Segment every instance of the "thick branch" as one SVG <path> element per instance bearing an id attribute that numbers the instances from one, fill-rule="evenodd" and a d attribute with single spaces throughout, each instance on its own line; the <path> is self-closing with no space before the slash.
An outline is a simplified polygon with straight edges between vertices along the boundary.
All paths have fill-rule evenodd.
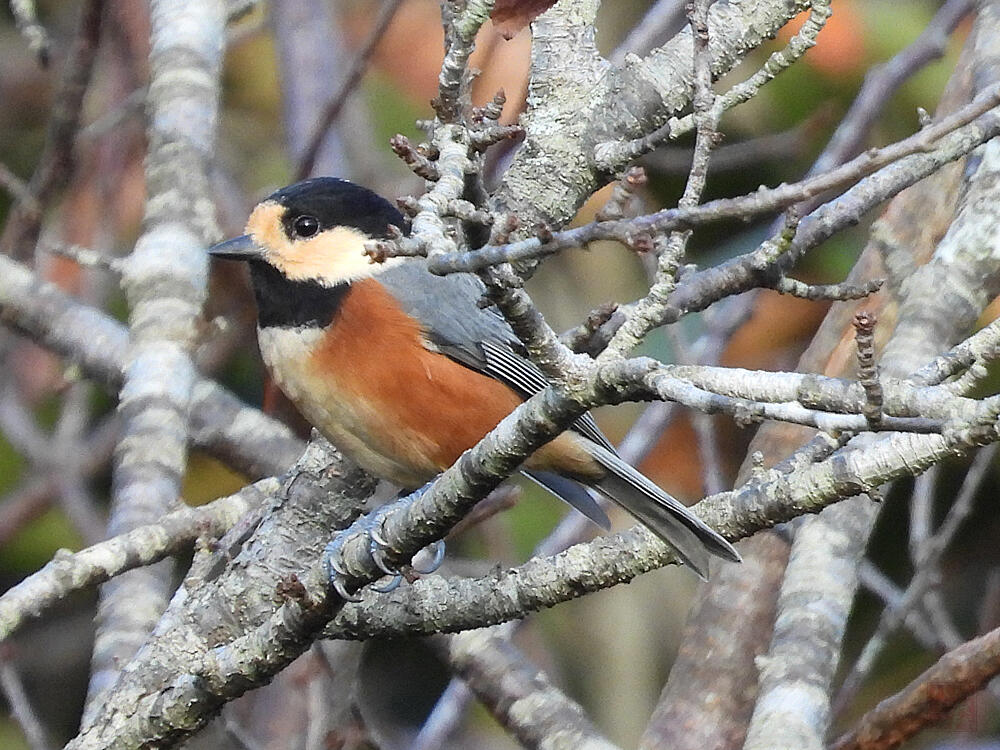
<path id="1" fill-rule="evenodd" d="M 221 0 L 192 4 L 177 0 L 154 0 L 151 6 L 151 31 L 148 148 L 145 164 L 147 188 L 143 233 L 122 266 L 122 286 L 130 305 L 130 337 L 118 407 L 122 420 L 122 435 L 115 454 L 109 534 L 114 535 L 157 520 L 177 501 L 187 458 L 188 420 L 197 374 L 190 356 L 207 287 L 207 242 L 218 235 L 209 178 L 217 114 L 225 15 Z M 92 710 L 121 667 L 134 653 L 159 618 L 169 598 L 169 568 L 160 567 L 156 576 L 125 575 L 104 586 L 98 616 L 88 705 Z"/>
<path id="2" fill-rule="evenodd" d="M 74 748 L 129 748 L 172 745 L 204 725 L 237 690 L 245 690 L 251 683 L 235 674 L 228 675 L 235 684 L 212 690 L 199 676 L 211 650 L 251 633 L 279 607 L 285 596 L 279 593 L 279 584 L 292 582 L 311 563 L 317 562 L 332 529 L 346 527 L 361 510 L 361 504 L 372 488 L 371 480 L 341 459 L 324 440 L 314 441 L 293 468 L 281 480 L 281 489 L 266 502 L 253 525 L 240 529 L 238 537 L 225 539 L 216 550 L 204 550 L 195 560 L 187 579 L 161 619 L 157 630 L 140 654 L 126 666 L 95 720 L 68 746 Z M 264 672 L 258 673 L 253 684 L 262 684 L 291 658 Z M 182 686 L 195 700 L 174 702 Z"/>
<path id="3" fill-rule="evenodd" d="M 589 0 L 563 0 L 533 23 L 532 76 L 528 94 L 529 110 L 523 118 L 527 137 L 493 199 L 498 214 L 513 213 L 528 227 L 540 223 L 558 226 L 569 220 L 583 200 L 604 183 L 612 168 L 606 164 L 599 168 L 592 147 L 612 135 L 627 141 L 648 134 L 690 103 L 693 84 L 691 32 L 685 31 L 643 60 L 629 56 L 623 68 L 614 68 L 597 53 L 590 22 L 597 5 Z M 771 37 L 808 3 L 789 0 L 744 0 L 712 5 L 708 24 L 714 30 L 710 48 L 712 74 L 717 78 L 732 68 L 746 53 Z"/>

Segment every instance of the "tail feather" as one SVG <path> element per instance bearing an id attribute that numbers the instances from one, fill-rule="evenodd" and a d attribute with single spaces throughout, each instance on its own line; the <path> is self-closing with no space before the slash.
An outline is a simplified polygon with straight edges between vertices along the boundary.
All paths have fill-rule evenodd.
<path id="1" fill-rule="evenodd" d="M 594 482 L 592 486 L 618 504 L 644 524 L 659 537 L 676 550 L 680 558 L 703 578 L 707 578 L 709 554 L 738 563 L 741 557 L 732 545 L 703 522 L 686 507 L 616 455 L 599 445 L 593 444 L 587 447 L 592 456 L 607 472 L 606 476 Z"/>
<path id="2" fill-rule="evenodd" d="M 606 530 L 610 529 L 611 523 L 609 518 L 588 489 L 574 481 L 549 471 L 529 470 L 522 470 L 523 474 L 559 498 L 573 507 L 597 525 Z"/>

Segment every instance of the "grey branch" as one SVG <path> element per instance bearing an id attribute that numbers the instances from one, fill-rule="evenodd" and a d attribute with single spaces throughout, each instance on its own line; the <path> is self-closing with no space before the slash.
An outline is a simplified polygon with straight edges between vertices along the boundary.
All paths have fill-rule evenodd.
<path id="1" fill-rule="evenodd" d="M 98 585 L 126 571 L 154 563 L 191 546 L 197 539 L 214 540 L 233 526 L 249 510 L 260 505 L 264 497 L 275 493 L 278 488 L 277 480 L 269 478 L 247 487 L 239 492 L 198 508 L 182 508 L 168 514 L 154 524 L 139 527 L 75 553 L 64 550 L 40 570 L 9 589 L 0 598 L 0 640 L 7 640 L 27 619 L 37 617 L 70 593 Z"/>
<path id="2" fill-rule="evenodd" d="M 218 235 L 209 178 L 217 115 L 225 17 L 221 0 L 191 4 L 176 0 L 155 0 L 151 5 L 151 31 L 148 144 L 145 166 L 147 194 L 143 232 L 130 256 L 122 264 L 122 287 L 128 299 L 130 335 L 119 398 L 122 432 L 114 459 L 113 487 L 109 533 L 115 535 L 155 521 L 177 503 L 187 459 L 189 416 L 197 374 L 190 356 L 207 287 L 208 258 L 204 246 Z M 170 568 L 164 565 L 141 574 L 131 573 L 115 579 L 102 588 L 85 722 L 92 717 L 122 664 L 126 663 L 155 625 L 170 597 Z"/>

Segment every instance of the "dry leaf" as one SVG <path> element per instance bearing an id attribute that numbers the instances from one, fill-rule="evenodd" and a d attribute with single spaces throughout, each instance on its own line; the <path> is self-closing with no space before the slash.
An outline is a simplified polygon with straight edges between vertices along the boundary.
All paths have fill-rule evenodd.
<path id="1" fill-rule="evenodd" d="M 555 4 L 555 0 L 496 0 L 491 18 L 496 29 L 505 39 L 511 39 L 535 18 Z"/>

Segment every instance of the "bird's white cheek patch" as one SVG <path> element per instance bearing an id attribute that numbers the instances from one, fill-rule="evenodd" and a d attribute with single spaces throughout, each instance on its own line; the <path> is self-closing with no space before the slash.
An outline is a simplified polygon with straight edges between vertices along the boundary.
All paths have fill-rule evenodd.
<path id="1" fill-rule="evenodd" d="M 370 277 L 385 269 L 385 264 L 372 263 L 365 249 L 365 244 L 370 238 L 359 230 L 350 227 L 342 226 L 328 229 L 311 238 L 292 243 L 291 253 L 280 259 L 284 265 L 275 264 L 292 280 L 316 280 L 329 286 Z"/>
<path id="2" fill-rule="evenodd" d="M 293 240 L 286 235 L 282 223 L 285 207 L 273 201 L 265 201 L 254 209 L 246 225 L 246 233 L 251 235 L 257 245 L 265 249 L 267 261 L 291 280 L 302 281 L 313 280 L 329 286 L 373 276 L 403 260 L 390 258 L 386 263 L 372 263 L 365 251 L 365 242 L 370 238 L 358 229 L 347 226 L 332 227 L 310 238 Z"/>
<path id="3" fill-rule="evenodd" d="M 258 246 L 267 250 L 269 256 L 283 256 L 289 253 L 291 244 L 283 229 L 281 218 L 284 212 L 285 208 L 273 201 L 265 201 L 255 208 L 248 219 L 245 229 L 246 234 L 250 235 Z"/>

